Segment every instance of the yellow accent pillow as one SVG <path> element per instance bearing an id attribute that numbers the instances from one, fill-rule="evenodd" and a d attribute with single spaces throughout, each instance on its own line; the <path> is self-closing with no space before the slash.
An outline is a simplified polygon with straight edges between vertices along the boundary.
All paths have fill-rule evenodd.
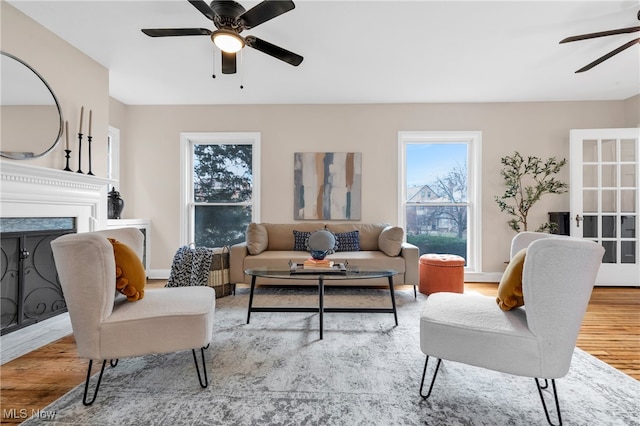
<path id="1" fill-rule="evenodd" d="M 108 238 L 113 247 L 116 266 L 116 289 L 121 293 L 127 296 L 127 300 L 131 302 L 139 300 L 144 297 L 144 289 L 146 282 L 146 275 L 143 264 L 134 251 L 125 244 L 114 239 Z"/>
<path id="2" fill-rule="evenodd" d="M 524 263 L 527 249 L 525 248 L 518 252 L 510 261 L 501 279 L 498 289 L 498 296 L 496 300 L 500 308 L 504 311 L 508 311 L 514 308 L 524 305 L 522 285 L 522 276 Z"/>

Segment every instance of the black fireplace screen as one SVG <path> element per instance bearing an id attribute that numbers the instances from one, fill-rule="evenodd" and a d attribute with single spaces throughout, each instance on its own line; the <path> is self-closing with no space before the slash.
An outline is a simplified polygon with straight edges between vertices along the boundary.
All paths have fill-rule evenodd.
<path id="1" fill-rule="evenodd" d="M 1 270 L 0 283 L 1 303 L 0 307 L 1 319 L 1 331 L 2 335 L 62 313 L 67 310 L 62 290 L 58 279 L 51 249 L 50 242 L 61 235 L 75 232 L 75 225 L 73 229 L 37 231 L 9 232 L 4 232 L 5 226 L 1 235 Z"/>

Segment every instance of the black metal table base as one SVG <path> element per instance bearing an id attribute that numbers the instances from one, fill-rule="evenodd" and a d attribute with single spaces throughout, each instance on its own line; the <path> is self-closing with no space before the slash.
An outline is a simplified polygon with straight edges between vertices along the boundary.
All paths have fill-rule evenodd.
<path id="1" fill-rule="evenodd" d="M 318 281 L 318 307 L 253 307 L 253 300 L 255 289 L 257 276 L 253 275 L 251 283 L 247 319 L 249 325 L 252 312 L 294 312 L 303 313 L 307 312 L 314 313 L 319 313 L 319 328 L 320 340 L 323 340 L 323 317 L 325 312 L 332 313 L 338 312 L 343 313 L 393 313 L 396 327 L 398 324 L 397 313 L 393 281 L 392 275 L 388 277 L 388 281 L 392 308 L 362 308 L 340 307 L 324 307 L 324 276 L 320 275 Z"/>

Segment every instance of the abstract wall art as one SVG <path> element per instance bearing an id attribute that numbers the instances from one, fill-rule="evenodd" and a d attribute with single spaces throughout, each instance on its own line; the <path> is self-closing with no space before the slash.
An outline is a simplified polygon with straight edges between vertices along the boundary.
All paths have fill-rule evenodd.
<path id="1" fill-rule="evenodd" d="M 328 153 L 294 153 L 294 220 L 361 220 L 361 211 L 362 172 L 361 165 L 362 153 L 342 152 L 332 152 Z"/>

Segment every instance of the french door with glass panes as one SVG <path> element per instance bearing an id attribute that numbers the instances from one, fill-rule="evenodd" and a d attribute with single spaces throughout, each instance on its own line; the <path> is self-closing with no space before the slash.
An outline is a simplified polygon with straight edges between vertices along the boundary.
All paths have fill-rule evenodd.
<path id="1" fill-rule="evenodd" d="M 639 186 L 639 150 L 640 128 L 629 129 L 589 129 L 571 130 L 570 137 L 571 176 L 570 181 L 571 213 L 571 235 L 595 241 L 606 249 L 596 283 L 596 285 L 615 285 L 636 286 L 640 285 L 639 233 L 638 228 L 640 205 Z"/>

